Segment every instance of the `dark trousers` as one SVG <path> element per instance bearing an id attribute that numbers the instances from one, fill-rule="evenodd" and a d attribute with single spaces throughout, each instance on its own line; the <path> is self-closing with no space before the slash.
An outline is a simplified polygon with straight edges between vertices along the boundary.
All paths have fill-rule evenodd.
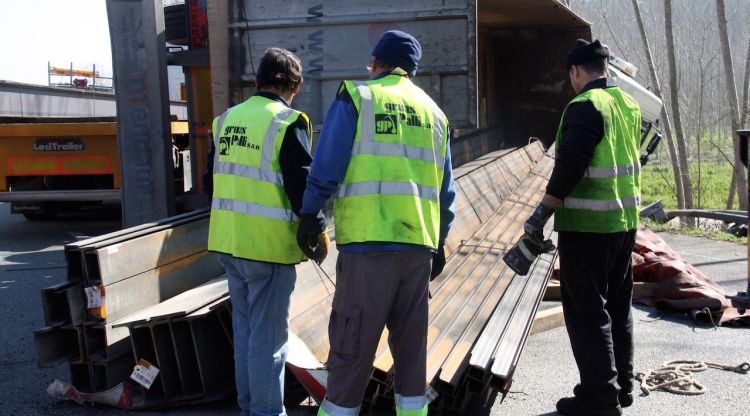
<path id="1" fill-rule="evenodd" d="M 606 404 L 616 403 L 619 390 L 633 391 L 633 323 L 631 307 L 633 284 L 631 253 L 634 246 L 636 231 L 616 233 L 593 233 L 559 232 L 559 244 L 562 303 L 566 325 L 575 359 L 580 373 L 580 383 L 574 390 L 576 397 Z"/>
<path id="2" fill-rule="evenodd" d="M 394 361 L 394 393 L 401 396 L 424 398 L 426 386 L 426 348 L 428 313 L 428 287 L 432 261 L 432 253 L 425 251 L 339 253 L 336 272 L 336 286 L 329 325 L 330 350 L 327 363 L 329 374 L 326 400 L 346 409 L 358 408 L 363 398 L 372 369 L 378 343 L 385 327 L 389 330 L 388 342 Z M 335 414 L 328 409 L 327 414 Z"/>

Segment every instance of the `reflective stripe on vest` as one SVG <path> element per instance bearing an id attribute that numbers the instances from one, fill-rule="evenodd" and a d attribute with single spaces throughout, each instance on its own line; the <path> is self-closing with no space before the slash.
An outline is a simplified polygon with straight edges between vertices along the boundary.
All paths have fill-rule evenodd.
<path id="1" fill-rule="evenodd" d="M 639 162 L 638 162 L 612 167 L 588 167 L 584 174 L 584 177 L 593 178 L 608 178 L 636 173 L 641 171 L 641 167 Z"/>
<path id="2" fill-rule="evenodd" d="M 640 204 L 640 196 L 635 196 L 621 199 L 611 200 L 600 200 L 576 198 L 567 197 L 563 201 L 564 208 L 578 209 L 582 209 L 594 211 L 606 211 L 619 210 L 627 208 L 637 208 Z"/>
<path id="3" fill-rule="evenodd" d="M 395 182 L 373 181 L 367 181 L 365 182 L 358 182 L 341 185 L 337 194 L 339 198 L 352 196 L 373 194 L 396 195 L 410 195 L 435 201 L 439 200 L 439 193 L 436 188 L 429 186 L 417 184 L 413 182 Z"/>
<path id="4" fill-rule="evenodd" d="M 375 142 L 375 111 L 370 87 L 364 81 L 353 81 L 360 96 L 360 112 L 361 140 L 353 144 L 352 154 L 373 154 L 387 156 L 399 156 L 411 159 L 435 163 L 441 170 L 446 160 L 441 153 L 443 133 L 443 114 L 433 107 L 434 121 L 432 127 L 434 145 L 432 149 L 398 143 Z"/>
<path id="5" fill-rule="evenodd" d="M 296 216 L 292 210 L 259 204 L 246 201 L 224 198 L 213 198 L 212 201 L 211 209 L 222 210 L 226 210 L 249 215 L 284 221 L 296 220 Z"/>

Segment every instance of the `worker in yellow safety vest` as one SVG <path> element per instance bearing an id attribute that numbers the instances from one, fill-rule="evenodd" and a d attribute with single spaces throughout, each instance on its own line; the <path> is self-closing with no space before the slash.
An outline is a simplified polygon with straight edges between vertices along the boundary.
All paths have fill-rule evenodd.
<path id="1" fill-rule="evenodd" d="M 370 375 L 377 346 L 385 325 L 389 331 L 389 344 L 394 359 L 396 411 L 398 415 L 423 415 L 427 414 L 426 387 L 426 351 L 429 280 L 441 272 L 445 262 L 443 245 L 453 218 L 455 193 L 450 158 L 448 120 L 434 101 L 413 82 L 422 48 L 415 38 L 401 31 L 387 31 L 373 49 L 369 68 L 370 81 L 344 81 L 325 118 L 304 197 L 300 230 L 303 244 L 307 236 L 316 236 L 326 225 L 315 216 L 329 197 L 334 196 L 335 235 L 338 251 L 336 285 L 329 325 L 328 390 L 318 415 L 341 416 L 357 415 Z"/>
<path id="2" fill-rule="evenodd" d="M 267 50 L 261 59 L 256 76 L 258 92 L 242 103 L 226 111 L 213 122 L 214 149 L 211 157 L 213 177 L 208 249 L 219 254 L 219 260 L 226 270 L 232 306 L 236 388 L 242 415 L 284 415 L 283 394 L 284 367 L 288 349 L 287 345 L 291 295 L 296 281 L 295 264 L 305 260 L 307 255 L 319 261 L 325 248 L 305 253 L 298 246 L 296 237 L 303 194 L 311 160 L 311 123 L 305 114 L 289 107 L 302 82 L 302 69 L 298 58 L 286 49 L 272 48 Z M 320 232 L 316 237 L 324 238 L 325 234 Z M 324 216 L 321 211 L 312 215 Z"/>
<path id="3" fill-rule="evenodd" d="M 525 224 L 525 240 L 538 245 L 537 250 L 543 252 L 545 243 L 541 230 L 554 211 L 554 228 L 558 233 L 562 302 L 566 325 L 581 381 L 574 389 L 574 397 L 559 399 L 556 410 L 562 415 L 618 415 L 633 402 L 633 322 L 631 308 L 633 281 L 631 258 L 639 216 L 640 194 L 640 172 L 639 153 L 641 122 L 640 107 L 634 99 L 618 87 L 616 79 L 608 77 L 607 65 L 609 52 L 599 41 L 589 42 L 579 39 L 576 47 L 569 52 L 567 62 L 571 84 L 578 95 L 566 106 L 556 137 L 556 160 L 544 197 Z"/>

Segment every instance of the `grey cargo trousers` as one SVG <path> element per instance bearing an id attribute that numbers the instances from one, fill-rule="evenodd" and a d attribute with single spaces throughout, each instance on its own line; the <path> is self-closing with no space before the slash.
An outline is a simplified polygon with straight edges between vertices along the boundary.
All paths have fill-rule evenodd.
<path id="1" fill-rule="evenodd" d="M 385 325 L 389 331 L 388 341 L 394 361 L 395 378 L 394 389 L 396 394 L 406 397 L 424 396 L 426 387 L 426 348 L 428 313 L 428 287 L 433 255 L 427 251 L 384 251 L 359 253 L 340 253 L 337 261 L 336 274 L 337 278 L 329 329 L 330 350 L 327 365 L 329 371 L 327 401 L 344 408 L 358 408 L 362 401 L 371 371 L 378 343 Z"/>

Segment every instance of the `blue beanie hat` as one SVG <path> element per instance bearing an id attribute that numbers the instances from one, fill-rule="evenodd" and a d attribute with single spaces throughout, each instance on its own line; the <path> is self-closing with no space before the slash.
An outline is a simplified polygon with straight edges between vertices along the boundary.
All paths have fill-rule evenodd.
<path id="1" fill-rule="evenodd" d="M 414 76 L 416 72 L 422 51 L 419 42 L 412 36 L 404 32 L 397 30 L 392 30 L 384 33 L 372 51 L 372 56 L 394 65 L 406 71 L 409 75 Z"/>

